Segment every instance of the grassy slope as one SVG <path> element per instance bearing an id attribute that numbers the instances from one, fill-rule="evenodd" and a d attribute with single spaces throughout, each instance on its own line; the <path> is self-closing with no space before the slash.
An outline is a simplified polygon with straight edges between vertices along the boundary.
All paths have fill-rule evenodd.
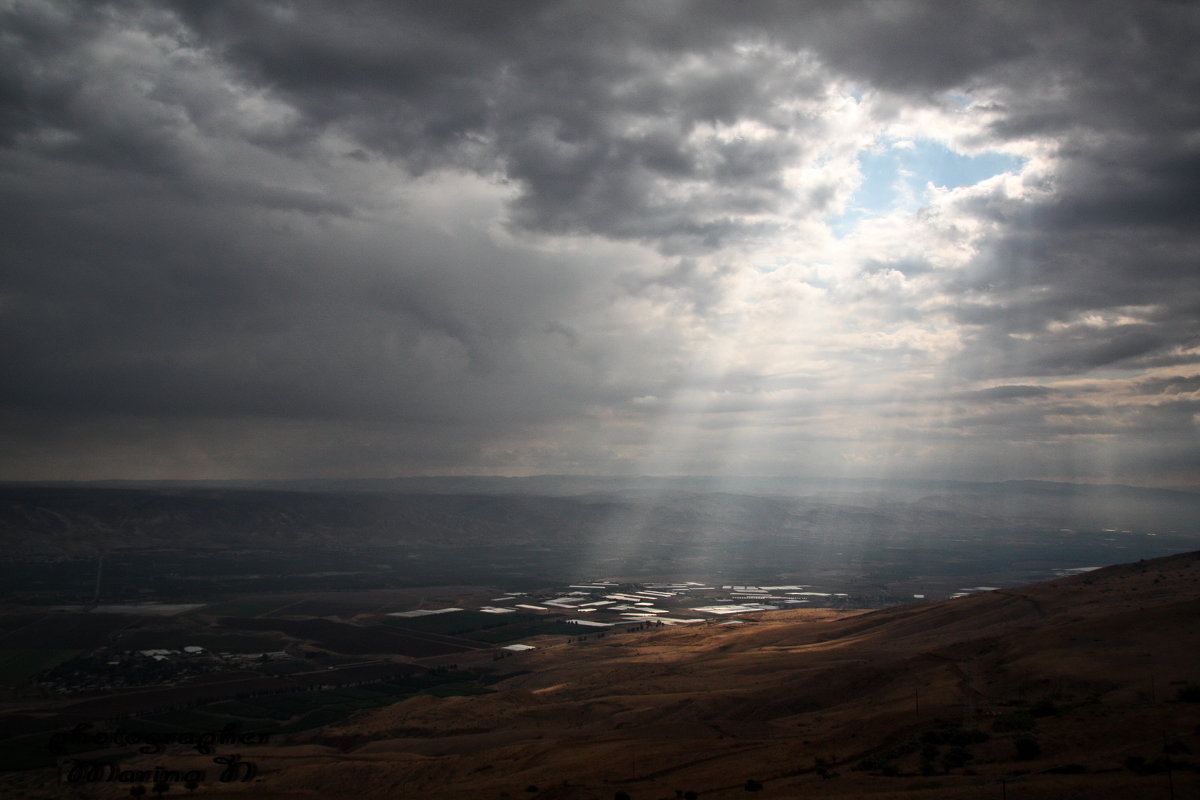
<path id="1" fill-rule="evenodd" d="M 289 743 L 250 753 L 265 773 L 253 790 L 209 784 L 205 793 L 271 798 L 393 797 L 453 798 L 502 796 L 570 800 L 611 797 L 621 788 L 636 798 L 672 798 L 677 790 L 696 790 L 704 799 L 746 797 L 743 787 L 752 778 L 767 787 L 760 797 L 850 798 L 1074 797 L 1094 799 L 1167 796 L 1167 773 L 1140 774 L 1125 765 L 1160 761 L 1164 741 L 1171 745 L 1175 796 L 1200 794 L 1200 774 L 1182 764 L 1200 762 L 1200 704 L 1175 700 L 1183 687 L 1200 682 L 1200 624 L 1200 554 L 1120 566 L 1044 584 L 950 601 L 840 617 L 832 612 L 788 612 L 764 616 L 758 624 L 678 629 L 547 648 L 508 661 L 532 672 L 498 683 L 499 693 L 480 697 L 418 697 L 351 719 Z M 957 747 L 935 733 L 973 719 L 989 740 Z M 1019 759 L 1017 740 L 1035 738 L 1041 753 Z M 819 764 L 838 777 L 821 778 Z"/>

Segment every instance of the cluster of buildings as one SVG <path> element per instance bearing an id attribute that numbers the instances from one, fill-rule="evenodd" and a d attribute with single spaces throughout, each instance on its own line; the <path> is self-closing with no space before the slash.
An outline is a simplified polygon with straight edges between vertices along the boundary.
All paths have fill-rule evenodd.
<path id="1" fill-rule="evenodd" d="M 117 688 L 133 688 L 171 683 L 218 670 L 223 667 L 208 655 L 204 648 L 164 649 L 150 649 L 138 651 L 117 651 L 103 648 L 98 651 L 66 661 L 39 674 L 35 681 L 41 689 L 55 693 L 70 694 L 93 691 L 105 691 Z"/>

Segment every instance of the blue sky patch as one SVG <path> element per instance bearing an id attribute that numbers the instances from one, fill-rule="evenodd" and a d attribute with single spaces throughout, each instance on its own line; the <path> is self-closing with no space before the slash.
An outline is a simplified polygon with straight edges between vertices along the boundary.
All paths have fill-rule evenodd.
<path id="1" fill-rule="evenodd" d="M 843 235 L 864 218 L 884 214 L 897 209 L 912 211 L 922 206 L 925 186 L 930 183 L 949 189 L 975 184 L 1004 172 L 1019 170 L 1025 161 L 1019 157 L 994 151 L 975 155 L 963 155 L 934 140 L 921 139 L 911 142 L 891 141 L 885 150 L 865 151 L 858 156 L 863 180 L 844 214 L 829 222 L 838 235 Z"/>

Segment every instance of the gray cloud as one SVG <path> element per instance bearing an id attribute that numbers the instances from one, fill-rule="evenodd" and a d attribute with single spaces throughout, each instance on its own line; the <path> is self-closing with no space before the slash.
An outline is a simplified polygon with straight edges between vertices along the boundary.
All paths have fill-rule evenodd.
<path id="1" fill-rule="evenodd" d="M 1002 385 L 985 389 L 963 393 L 958 397 L 969 402 L 983 402 L 1016 400 L 1043 397 L 1052 394 L 1052 390 L 1042 386 L 1026 385 Z"/>
<path id="2" fill-rule="evenodd" d="M 64 2 L 11 2 L 0 13 L 0 399 L 7 477 L 173 470 L 220 475 L 637 468 L 686 409 L 698 437 L 676 449 L 701 454 L 710 440 L 740 466 L 760 457 L 730 449 L 771 437 L 782 447 L 977 435 L 988 444 L 934 452 L 949 465 L 984 447 L 1113 433 L 1146 458 L 1146 443 L 1195 436 L 1190 408 L 1199 351 L 1200 67 L 1191 55 L 1200 27 L 1195 7 L 1178 3 L 582 3 Z M 945 229 L 974 232 L 969 259 L 943 267 L 913 214 L 910 249 L 870 241 L 828 270 L 812 244 L 853 193 L 855 157 L 883 128 L 924 113 L 943 121 L 959 146 L 981 150 L 1037 144 L 1047 172 L 1027 171 L 1025 196 L 997 183 L 945 202 Z M 1093 381 L 1087 407 L 1066 402 L 1081 380 Z M 1054 460 L 1029 449 L 1032 475 Z M 82 450 L 97 454 L 75 473 L 69 465 Z M 775 453 L 755 463 L 783 470 Z"/>
<path id="3" fill-rule="evenodd" d="M 1192 393 L 1200 391 L 1200 376 L 1171 376 L 1167 377 L 1143 380 L 1138 382 L 1138 389 L 1147 394 L 1171 394 Z"/>

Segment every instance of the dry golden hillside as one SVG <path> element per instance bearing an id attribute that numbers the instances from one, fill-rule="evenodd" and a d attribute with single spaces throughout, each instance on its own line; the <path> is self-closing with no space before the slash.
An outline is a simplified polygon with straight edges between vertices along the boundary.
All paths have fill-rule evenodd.
<path id="1" fill-rule="evenodd" d="M 243 752 L 260 766 L 259 781 L 246 784 L 204 784 L 199 794 L 271 798 L 503 798 L 609 800 L 624 792 L 633 800 L 671 799 L 694 791 L 699 798 L 1153 798 L 1198 797 L 1200 787 L 1200 553 L 1108 568 L 1047 583 L 942 602 L 854 614 L 825 611 L 770 612 L 742 625 L 710 625 L 612 637 L 547 648 L 505 660 L 506 668 L 529 670 L 497 684 L 495 694 L 472 697 L 421 696 L 282 743 Z"/>

